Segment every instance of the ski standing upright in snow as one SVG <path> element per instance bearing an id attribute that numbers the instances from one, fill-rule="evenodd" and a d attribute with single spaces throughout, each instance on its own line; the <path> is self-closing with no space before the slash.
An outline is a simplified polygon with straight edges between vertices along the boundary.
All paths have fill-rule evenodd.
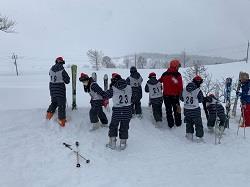
<path id="1" fill-rule="evenodd" d="M 231 109 L 231 95 L 232 83 L 232 79 L 233 78 L 230 77 L 226 78 L 225 86 L 225 90 L 224 94 L 225 92 L 224 98 L 225 96 L 226 107 L 225 105 L 226 109 L 226 115 L 225 128 L 229 128 L 230 111 Z"/>
<path id="2" fill-rule="evenodd" d="M 236 112 L 237 106 L 239 95 L 237 93 L 239 92 L 241 85 L 240 79 L 242 72 L 240 72 L 239 75 L 239 77 L 236 90 L 236 95 L 233 107 L 232 112 L 232 116 L 235 117 L 236 116 Z"/>
<path id="3" fill-rule="evenodd" d="M 92 79 L 96 82 L 97 82 L 97 76 L 96 72 L 93 72 L 91 75 Z"/>
<path id="4" fill-rule="evenodd" d="M 108 89 L 108 76 L 106 73 L 103 78 L 104 84 L 104 91 L 107 91 Z M 104 99 L 103 101 L 103 105 L 105 109 L 109 112 L 110 112 L 109 101 L 108 99 Z"/>
<path id="5" fill-rule="evenodd" d="M 76 110 L 77 109 L 76 100 L 76 81 L 77 69 L 77 65 L 73 65 L 71 66 L 72 78 L 72 110 Z"/>

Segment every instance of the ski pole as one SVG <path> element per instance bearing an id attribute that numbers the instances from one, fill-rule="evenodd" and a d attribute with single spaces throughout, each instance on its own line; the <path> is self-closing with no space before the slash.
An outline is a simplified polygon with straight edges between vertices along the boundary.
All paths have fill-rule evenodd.
<path id="1" fill-rule="evenodd" d="M 76 167 L 80 167 L 79 158 L 79 142 L 76 141 L 75 144 L 77 149 L 76 153 L 76 157 L 77 161 Z"/>
<path id="2" fill-rule="evenodd" d="M 72 146 L 66 143 L 63 143 L 63 145 L 71 150 L 75 153 L 77 154 L 77 150 L 76 152 L 75 150 L 70 147 Z M 90 163 L 90 160 L 85 158 L 86 157 L 84 157 L 79 153 L 78 152 L 79 157 L 80 157 L 86 161 L 86 163 Z"/>

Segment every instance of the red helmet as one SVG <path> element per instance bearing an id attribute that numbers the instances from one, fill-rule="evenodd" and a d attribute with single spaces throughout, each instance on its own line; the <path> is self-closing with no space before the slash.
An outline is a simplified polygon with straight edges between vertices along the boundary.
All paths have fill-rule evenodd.
<path id="1" fill-rule="evenodd" d="M 112 73 L 112 78 L 115 78 L 120 77 L 121 79 L 121 76 L 117 73 Z"/>
<path id="2" fill-rule="evenodd" d="M 55 62 L 58 63 L 63 63 L 64 65 L 65 62 L 63 58 L 64 57 L 59 56 L 61 57 L 57 57 Z"/>
<path id="3" fill-rule="evenodd" d="M 156 79 L 156 74 L 153 72 L 149 73 L 149 74 L 148 78 L 155 77 Z"/>
<path id="4" fill-rule="evenodd" d="M 197 75 L 193 78 L 193 82 L 199 84 L 199 85 L 203 83 L 203 79 L 198 75 Z"/>
<path id="5" fill-rule="evenodd" d="M 176 68 L 176 69 L 182 66 L 181 65 L 181 64 L 179 60 L 175 59 L 174 59 L 170 61 L 170 68 Z"/>
<path id="6" fill-rule="evenodd" d="M 79 81 L 83 82 L 89 80 L 89 76 L 87 74 L 83 73 L 81 73 L 80 76 Z"/>

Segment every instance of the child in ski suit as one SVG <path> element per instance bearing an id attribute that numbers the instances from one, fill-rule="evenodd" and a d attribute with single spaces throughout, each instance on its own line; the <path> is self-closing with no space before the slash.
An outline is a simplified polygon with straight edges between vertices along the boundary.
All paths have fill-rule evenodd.
<path id="1" fill-rule="evenodd" d="M 237 93 L 240 97 L 241 103 L 242 107 L 241 105 L 242 110 L 243 122 L 240 127 L 250 127 L 250 82 L 249 75 L 250 74 L 242 72 L 244 73 L 241 73 L 240 81 L 241 83 L 241 90 L 242 92 Z"/>
<path id="2" fill-rule="evenodd" d="M 198 142 L 201 141 L 204 134 L 202 121 L 201 114 L 201 109 L 198 103 L 202 103 L 203 99 L 203 94 L 201 90 L 200 89 L 200 85 L 202 84 L 203 80 L 200 76 L 197 76 L 193 78 L 192 82 L 189 83 L 183 91 L 181 99 L 184 103 L 184 114 L 185 118 L 184 120 L 186 124 L 186 137 L 191 140 L 193 139 L 194 128 L 193 126 L 195 125 L 196 136 Z"/>
<path id="3" fill-rule="evenodd" d="M 97 129 L 100 127 L 99 122 L 99 118 L 101 122 L 101 124 L 102 128 L 103 127 L 107 126 L 108 122 L 108 120 L 105 113 L 103 111 L 103 107 L 102 109 L 103 103 L 103 101 L 105 97 L 105 93 L 102 89 L 93 79 L 93 78 L 88 76 L 87 74 L 81 73 L 79 80 L 80 81 L 83 83 L 84 87 L 84 91 L 90 94 L 91 100 L 90 99 L 91 108 L 89 112 L 89 115 L 92 126 L 91 125 L 90 131 L 92 131 Z"/>
<path id="4" fill-rule="evenodd" d="M 114 150 L 116 147 L 116 138 L 118 134 L 118 129 L 119 127 L 120 148 L 121 150 L 126 148 L 126 143 L 128 138 L 128 134 L 129 124 L 132 117 L 131 104 L 132 90 L 131 86 L 127 84 L 126 80 L 122 79 L 120 75 L 113 72 L 111 81 L 110 88 L 106 93 L 108 98 L 112 98 L 113 101 L 112 114 L 111 122 L 109 126 L 109 142 L 106 146 Z"/>
<path id="5" fill-rule="evenodd" d="M 156 122 L 156 127 L 160 127 L 159 122 L 162 122 L 162 102 L 163 104 L 162 84 L 156 79 L 156 75 L 153 71 L 152 73 L 150 73 L 148 77 L 149 79 L 147 82 L 146 86 L 145 84 L 145 92 L 149 93 L 149 96 L 150 102 L 152 106 L 153 115 Z"/>
<path id="6" fill-rule="evenodd" d="M 180 61 L 175 59 L 170 61 L 170 65 L 166 72 L 164 72 L 159 80 L 163 85 L 163 96 L 166 112 L 167 119 L 168 125 L 171 128 L 175 125 L 180 127 L 182 122 L 181 119 L 180 102 L 179 101 L 181 94 L 183 90 L 183 83 L 181 74 L 178 71 L 181 66 Z M 173 111 L 174 113 L 174 118 L 173 115 Z"/>
<path id="7" fill-rule="evenodd" d="M 143 81 L 143 80 L 141 76 L 139 72 L 138 74 L 136 67 L 132 66 L 130 69 L 130 76 L 126 79 L 128 86 L 129 84 L 132 88 L 132 112 L 133 116 L 135 113 L 140 119 L 142 116 L 141 101 L 140 101 L 142 97 L 142 89 L 141 85 Z"/>
<path id="8" fill-rule="evenodd" d="M 55 61 L 55 65 L 52 66 L 49 73 L 50 78 L 49 89 L 50 89 L 51 103 L 47 111 L 46 119 L 50 120 L 52 117 L 57 107 L 58 107 L 58 122 L 60 126 L 64 127 L 66 122 L 66 114 L 65 110 L 66 106 L 66 89 L 65 84 L 69 84 L 70 80 L 70 78 L 68 74 L 65 70 L 63 66 L 63 64 L 65 64 L 63 57 L 57 57 Z"/>
<path id="9" fill-rule="evenodd" d="M 224 107 L 222 105 L 218 99 L 212 94 L 211 94 L 203 99 L 206 104 L 206 108 L 208 112 L 207 126 L 209 131 L 211 132 L 215 131 L 214 130 L 216 119 L 218 117 L 220 122 L 219 125 L 219 131 L 222 132 L 224 131 L 226 118 L 225 111 Z"/>

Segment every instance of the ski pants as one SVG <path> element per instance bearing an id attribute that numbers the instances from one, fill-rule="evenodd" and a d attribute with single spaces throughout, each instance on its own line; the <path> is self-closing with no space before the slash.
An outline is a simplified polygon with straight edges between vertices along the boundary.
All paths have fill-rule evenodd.
<path id="1" fill-rule="evenodd" d="M 110 124 L 109 127 L 109 137 L 117 137 L 118 133 L 118 126 L 119 128 L 119 138 L 122 139 L 128 139 L 128 135 L 129 125 L 130 119 L 128 120 L 114 120 L 112 119 Z"/>
<path id="2" fill-rule="evenodd" d="M 61 120 L 66 118 L 66 114 L 65 110 L 66 106 L 66 98 L 60 97 L 52 97 L 51 99 L 51 103 L 48 109 L 47 108 L 47 112 L 55 113 L 56 108 L 58 107 L 58 119 Z"/>
<path id="3" fill-rule="evenodd" d="M 181 120 L 181 112 L 180 114 L 177 110 L 177 105 L 180 105 L 179 98 L 178 96 L 163 96 L 166 112 L 167 119 L 168 125 L 171 129 L 175 124 L 177 126 L 181 126 L 182 121 Z M 174 112 L 174 116 L 173 118 L 173 114 Z"/>
<path id="4" fill-rule="evenodd" d="M 215 125 L 216 119 L 216 115 L 209 115 L 208 118 L 207 123 L 207 127 L 214 127 Z M 225 126 L 226 118 L 225 114 L 220 114 L 219 116 L 218 114 L 219 122 L 219 126 Z"/>
<path id="5" fill-rule="evenodd" d="M 244 104 L 243 106 L 242 104 L 242 108 L 241 111 L 242 109 L 243 123 L 243 127 L 245 124 L 246 127 L 250 127 L 250 104 Z"/>
<path id="6" fill-rule="evenodd" d="M 162 121 L 162 104 L 156 104 L 152 103 L 152 105 L 153 115 L 156 122 L 161 121 Z"/>
<path id="7" fill-rule="evenodd" d="M 89 115 L 91 123 L 97 123 L 99 120 L 100 118 L 101 123 L 104 124 L 108 124 L 108 120 L 105 113 L 104 114 L 102 106 L 91 106 L 91 108 L 89 112 Z"/>
<path id="8" fill-rule="evenodd" d="M 186 117 L 185 116 L 186 128 L 186 133 L 192 133 L 193 135 L 194 131 L 194 125 L 195 127 L 196 137 L 203 137 L 204 135 L 204 133 L 202 121 L 201 117 L 194 118 Z"/>
<path id="9" fill-rule="evenodd" d="M 141 103 L 140 99 L 139 101 L 133 102 L 132 105 L 132 114 L 142 114 Z"/>

